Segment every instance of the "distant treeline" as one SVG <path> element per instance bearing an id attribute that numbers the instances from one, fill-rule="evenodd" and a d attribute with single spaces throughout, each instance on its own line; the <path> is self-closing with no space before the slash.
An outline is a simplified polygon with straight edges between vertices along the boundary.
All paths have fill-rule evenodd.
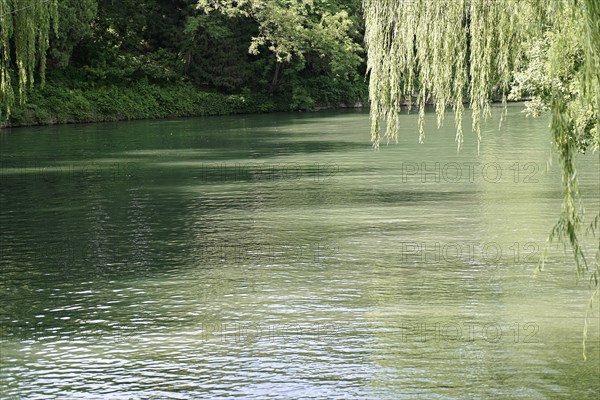
<path id="1" fill-rule="evenodd" d="M 17 97 L 8 120 L 1 123 L 5 126 L 98 121 L 310 109 L 367 102 L 367 95 L 360 0 L 319 2 L 315 1 L 250 1 L 246 2 L 181 0 L 63 0 L 58 2 L 58 32 L 50 32 L 46 68 L 46 83 L 28 88 L 27 101 L 23 102 Z M 12 81 L 18 82 L 16 67 Z"/>

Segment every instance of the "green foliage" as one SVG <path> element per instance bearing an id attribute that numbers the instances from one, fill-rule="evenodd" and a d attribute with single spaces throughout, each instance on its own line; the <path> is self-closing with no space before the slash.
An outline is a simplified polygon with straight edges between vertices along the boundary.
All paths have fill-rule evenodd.
<path id="1" fill-rule="evenodd" d="M 576 159 L 577 151 L 598 150 L 600 123 L 600 2 L 596 0 L 440 0 L 433 2 L 426 0 L 364 0 L 366 23 L 366 42 L 368 46 L 373 144 L 377 146 L 380 140 L 380 121 L 386 122 L 385 136 L 389 139 L 398 137 L 400 104 L 416 95 L 420 111 L 420 141 L 424 137 L 423 116 L 426 101 L 430 98 L 435 104 L 440 125 L 446 106 L 452 106 L 456 116 L 456 136 L 459 147 L 463 139 L 461 127 L 462 103 L 466 92 L 473 114 L 473 129 L 479 134 L 480 117 L 489 115 L 489 103 L 497 89 L 505 97 L 514 78 L 513 97 L 528 95 L 532 97 L 527 110 L 536 115 L 544 111 L 552 112 L 552 130 L 554 145 L 562 171 L 562 180 L 564 196 L 561 215 L 550 235 L 550 241 L 557 238 L 571 247 L 578 276 L 588 270 L 589 266 L 579 241 L 584 215 L 577 184 Z M 598 296 L 600 269 L 600 242 L 595 267 L 590 277 L 596 288 L 593 296 Z M 592 223 L 597 229 L 600 215 Z"/>
<path id="2" fill-rule="evenodd" d="M 343 79 L 332 79 L 326 76 L 303 76 L 290 82 L 290 88 L 285 90 L 284 95 L 291 92 L 291 98 L 285 101 L 289 106 L 289 110 L 311 110 L 318 107 L 337 107 L 343 105 L 352 107 L 357 104 L 368 104 L 368 86 L 365 80 L 359 78 L 355 80 Z"/>
<path id="3" fill-rule="evenodd" d="M 518 99 L 526 97 L 531 99 L 525 104 L 528 115 L 538 116 L 545 112 L 551 111 L 553 99 L 560 96 L 560 103 L 564 105 L 564 113 L 567 118 L 567 128 L 575 140 L 575 145 L 578 151 L 584 152 L 588 149 L 595 151 L 598 147 L 598 135 L 596 121 L 597 112 L 596 101 L 582 101 L 582 78 L 585 65 L 585 54 L 580 37 L 583 23 L 581 16 L 576 21 L 572 12 L 563 9 L 552 25 L 540 35 L 533 37 L 523 44 L 525 51 L 525 59 L 521 68 L 514 73 L 514 81 L 508 99 Z"/>
<path id="4" fill-rule="evenodd" d="M 14 108 L 11 120 L 13 126 L 65 123 L 112 121 L 121 120 L 195 116 L 277 111 L 277 105 L 264 96 L 248 94 L 230 95 L 199 91 L 191 84 L 181 83 L 169 86 L 160 86 L 142 81 L 130 87 L 112 85 L 108 86 L 68 89 L 63 86 L 54 86 L 51 82 L 43 88 L 38 88 L 32 91 L 28 102 Z"/>
<path id="5" fill-rule="evenodd" d="M 0 101 L 7 112 L 14 101 L 12 82 L 20 79 L 21 100 L 31 91 L 30 104 L 17 106 L 16 114 L 8 124 L 43 123 L 154 117 L 165 115 L 191 115 L 253 109 L 257 111 L 311 109 L 318 106 L 355 102 L 364 84 L 359 77 L 363 71 L 361 41 L 359 0 L 326 2 L 286 0 L 267 2 L 222 2 L 220 12 L 202 13 L 196 0 L 77 0 L 51 1 L 39 8 L 29 7 L 35 0 L 0 0 L 3 18 L 11 24 L 1 24 L 2 43 L 7 41 L 12 48 L 3 44 L 0 50 L 2 57 Z M 236 103 L 223 106 L 220 97 L 214 98 L 215 105 L 205 104 L 194 94 L 185 94 L 193 103 L 171 98 L 160 90 L 147 92 L 148 87 L 174 88 L 176 92 L 193 87 L 211 98 L 207 93 L 216 92 L 242 96 L 247 99 L 262 99 L 263 104 Z M 43 78 L 45 49 L 48 49 L 48 71 L 52 85 L 48 92 L 31 85 L 36 58 Z M 26 69 L 19 68 L 21 59 L 11 59 L 11 53 L 27 54 Z M 61 20 L 57 31 L 51 32 L 46 22 L 56 21 Z M 57 104 L 47 101 L 45 96 L 53 96 Z M 13 14 L 17 5 L 28 7 Z M 31 43 L 40 44 L 35 50 Z M 140 104 L 146 98 L 148 105 Z M 27 30 L 33 26 L 40 29 Z"/>
<path id="6" fill-rule="evenodd" d="M 57 32 L 52 32 L 50 38 L 49 57 L 52 65 L 63 69 L 69 65 L 74 50 L 80 43 L 83 39 L 89 39 L 92 32 L 92 22 L 96 16 L 98 9 L 98 4 L 97 0 L 63 0 L 58 3 L 58 14 L 60 17 L 60 23 Z"/>
<path id="7" fill-rule="evenodd" d="M 237 1 L 229 0 L 199 0 L 198 7 L 209 15 L 217 13 L 233 18 L 245 18 L 254 21 L 258 27 L 258 33 L 251 38 L 248 50 L 251 55 L 260 55 L 266 51 L 274 55 L 273 62 L 277 63 L 269 87 L 271 93 L 275 92 L 280 82 L 282 68 L 300 71 L 307 67 L 312 67 L 313 72 L 327 75 L 331 77 L 345 79 L 354 77 L 362 61 L 361 54 L 362 48 L 355 39 L 358 35 L 358 26 L 356 18 L 352 18 L 342 2 L 321 2 L 310 0 L 280 0 L 267 2 L 258 0 Z M 296 94 L 291 95 L 297 99 L 305 98 L 307 94 L 302 94 L 303 89 L 296 88 Z"/>
<path id="8" fill-rule="evenodd" d="M 265 67 L 264 61 L 248 54 L 247 48 L 253 34 L 257 33 L 256 25 L 247 19 L 237 17 L 231 18 L 219 14 L 205 15 L 200 14 L 188 17 L 185 26 L 185 38 L 182 49 L 185 60 L 185 73 L 187 77 L 199 86 L 233 92 L 249 84 Z M 255 85 L 259 86 L 257 81 Z"/>
<path id="9" fill-rule="evenodd" d="M 424 114 L 425 104 L 430 101 L 435 105 L 438 117 L 438 126 L 442 124 L 445 107 L 450 106 L 455 112 L 456 140 L 460 149 L 463 139 L 462 124 L 463 100 L 468 97 L 473 119 L 472 128 L 480 139 L 480 119 L 490 114 L 489 104 L 495 92 L 499 90 L 504 98 L 509 89 L 512 78 L 512 70 L 519 62 L 522 49 L 519 44 L 537 25 L 537 9 L 530 4 L 539 0 L 484 0 L 394 1 L 364 0 L 366 26 L 365 39 L 368 50 L 368 68 L 370 75 L 370 95 L 372 110 L 372 139 L 375 147 L 380 143 L 380 121 L 386 121 L 385 137 L 389 140 L 398 138 L 400 105 L 406 101 L 410 109 L 412 100 L 416 96 L 419 109 L 419 142 L 424 140 Z"/>
<path id="10" fill-rule="evenodd" d="M 40 78 L 43 85 L 45 79 L 46 51 L 49 46 L 49 38 L 51 25 L 56 33 L 58 16 L 57 9 L 57 0 L 50 0 L 42 2 L 38 0 L 0 0 L 0 103 L 0 118 L 4 114 L 8 117 L 15 99 L 13 85 L 13 74 L 18 75 L 18 84 L 19 98 L 22 103 L 26 99 L 26 86 L 33 87 L 35 70 L 39 64 Z M 16 59 L 12 60 L 13 52 Z M 13 65 L 17 66 L 13 70 Z"/>

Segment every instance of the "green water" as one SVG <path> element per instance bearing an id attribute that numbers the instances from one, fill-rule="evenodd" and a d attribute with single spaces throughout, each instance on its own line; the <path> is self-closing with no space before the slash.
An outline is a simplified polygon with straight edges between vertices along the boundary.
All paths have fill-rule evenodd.
<path id="1" fill-rule="evenodd" d="M 457 154 L 451 115 L 442 129 L 435 130 L 435 114 L 428 114 L 426 144 L 417 144 L 416 114 L 404 116 L 401 140 L 373 152 L 369 142 L 369 119 L 365 112 L 261 115 L 18 129 L 0 133 L 0 262 L 0 398 L 185 399 L 191 398 L 352 399 L 595 398 L 600 390 L 599 317 L 597 303 L 590 321 L 585 362 L 582 355 L 583 316 L 590 293 L 587 279 L 576 280 L 571 261 L 556 245 L 549 248 L 545 271 L 533 273 L 562 202 L 557 162 L 545 168 L 551 156 L 548 120 L 525 118 L 519 105 L 511 105 L 507 121 L 498 132 L 496 118 L 485 125 L 479 154 L 474 136 L 466 134 L 464 148 Z M 598 153 L 580 157 L 580 177 L 589 216 L 599 210 Z M 584 243 L 591 252 L 598 238 L 587 237 Z"/>

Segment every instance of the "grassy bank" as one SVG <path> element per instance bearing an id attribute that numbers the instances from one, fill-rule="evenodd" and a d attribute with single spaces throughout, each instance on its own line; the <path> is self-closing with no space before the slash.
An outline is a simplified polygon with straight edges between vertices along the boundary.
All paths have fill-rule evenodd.
<path id="1" fill-rule="evenodd" d="M 128 85 L 88 86 L 84 88 L 70 88 L 50 83 L 43 88 L 37 87 L 29 93 L 26 103 L 14 105 L 10 119 L 2 122 L 2 127 L 9 127 L 126 120 L 200 116 L 299 110 L 333 107 L 343 104 L 366 103 L 366 86 L 336 86 L 324 91 L 322 87 L 317 91 L 308 89 L 300 92 L 294 91 L 284 95 L 271 96 L 266 93 L 247 92 L 239 94 L 229 94 L 203 91 L 188 83 L 174 83 L 163 85 L 141 82 Z"/>
<path id="2" fill-rule="evenodd" d="M 38 88 L 30 93 L 26 102 L 14 106 L 10 120 L 4 123 L 4 126 L 21 126 L 89 122 L 96 122 L 141 119 L 249 113 L 277 111 L 278 107 L 275 100 L 263 95 L 245 94 L 230 95 L 200 91 L 188 83 L 168 86 L 161 86 L 144 83 L 128 86 L 109 86 L 81 89 L 71 89 L 49 84 L 43 88 Z"/>

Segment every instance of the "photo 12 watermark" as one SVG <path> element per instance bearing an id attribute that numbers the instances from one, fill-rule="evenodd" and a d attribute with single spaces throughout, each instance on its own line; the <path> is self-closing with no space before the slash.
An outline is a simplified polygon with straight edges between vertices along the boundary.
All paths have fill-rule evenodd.
<path id="1" fill-rule="evenodd" d="M 258 163 L 216 163 L 203 163 L 199 166 L 193 167 L 191 171 L 196 179 L 202 182 L 209 183 L 236 182 L 284 182 L 304 180 L 304 181 L 321 183 L 334 182 L 340 171 L 339 165 L 331 162 L 316 162 L 309 164 L 293 163 L 270 163 L 266 162 Z"/>
<path id="2" fill-rule="evenodd" d="M 270 323 L 243 321 L 204 321 L 190 326 L 178 327 L 174 336 L 202 344 L 207 342 L 238 343 L 253 341 L 300 340 L 325 340 L 339 334 L 342 329 L 342 325 L 338 323 L 310 323 L 300 322 Z M 56 319 L 48 322 L 14 323 L 0 323 L 0 353 L 2 346 L 10 342 L 47 343 L 53 342 L 78 343 L 88 343 L 105 342 L 112 343 L 125 342 L 134 343 L 154 334 L 151 328 L 145 327 L 115 325 L 86 321 L 73 322 L 69 320 L 60 321 Z"/>
<path id="3" fill-rule="evenodd" d="M 236 264 L 247 263 L 275 263 L 298 262 L 317 263 L 337 259 L 340 253 L 340 249 L 337 242 L 326 240 L 320 241 L 308 242 L 262 242 L 204 243 L 198 246 L 195 252 L 195 258 L 197 262 L 210 263 L 232 263 Z"/>
<path id="4" fill-rule="evenodd" d="M 104 323 L 85 321 L 74 322 L 67 316 L 61 316 L 57 314 L 53 320 L 49 321 L 37 321 L 5 323 L 0 323 L 0 348 L 4 342 L 13 341 L 38 343 L 64 341 L 65 342 L 86 342 L 107 341 L 118 342 L 133 337 L 139 330 L 135 327 L 127 327 L 112 325 L 108 325 Z"/>
<path id="5" fill-rule="evenodd" d="M 341 253 L 339 243 L 329 239 L 317 239 L 310 241 L 292 240 L 288 241 L 263 238 L 256 234 L 254 240 L 244 241 L 224 241 L 211 240 L 189 243 L 187 247 L 180 248 L 177 256 L 185 254 L 197 264 L 244 265 L 260 263 L 321 263 L 332 262 L 338 259 Z M 52 267 L 54 272 L 63 272 L 75 268 L 114 265 L 124 265 L 138 262 L 141 255 L 130 246 L 106 246 L 102 248 L 91 242 L 68 236 L 59 237 L 53 242 L 35 243 L 20 254 L 18 251 L 5 252 L 0 258 L 0 268 L 11 265 L 22 266 L 47 266 Z"/>
<path id="6" fill-rule="evenodd" d="M 205 184 L 232 183 L 280 183 L 300 181 L 315 183 L 330 183 L 335 182 L 341 171 L 340 166 L 336 163 L 326 161 L 309 163 L 261 162 L 232 163 L 220 162 L 203 162 L 198 165 L 186 166 L 179 169 L 172 166 L 165 167 L 160 164 L 133 162 L 105 161 L 72 161 L 58 162 L 51 160 L 14 160 L 6 157 L 0 160 L 0 182 L 24 181 L 32 183 L 62 184 L 72 182 L 79 183 L 89 181 L 137 181 L 152 180 L 159 178 L 186 177 Z"/>
<path id="7" fill-rule="evenodd" d="M 509 244 L 503 244 L 492 241 L 487 242 L 469 241 L 431 242 L 405 241 L 400 243 L 399 248 L 400 253 L 399 257 L 402 262 L 414 261 L 425 262 L 444 262 L 448 263 L 465 262 L 477 262 L 489 264 L 495 264 L 500 262 L 519 263 L 538 263 L 543 252 L 540 247 L 536 242 L 516 242 Z"/>
<path id="8" fill-rule="evenodd" d="M 539 174 L 540 168 L 538 164 L 533 162 L 527 162 L 523 163 L 515 162 L 505 165 L 495 162 L 481 163 L 483 162 L 423 162 L 419 163 L 413 162 L 403 162 L 401 165 L 401 179 L 402 183 L 412 182 L 431 183 L 473 183 L 478 182 L 497 183 L 506 182 L 530 184 L 539 182 Z"/>
<path id="9" fill-rule="evenodd" d="M 504 322 L 490 321 L 482 322 L 458 320 L 440 321 L 427 321 L 415 319 L 408 319 L 401 322 L 398 327 L 399 340 L 404 343 L 412 341 L 417 342 L 472 342 L 479 341 L 487 343 L 497 343 L 501 342 L 514 343 L 539 343 L 539 325 L 535 322 Z"/>
<path id="10" fill-rule="evenodd" d="M 7 159 L 2 159 L 0 162 L 0 182 L 25 181 L 31 183 L 62 184 L 67 183 L 79 183 L 89 181 L 128 181 L 137 178 L 139 173 L 139 167 L 136 163 L 115 161 L 105 162 L 84 161 L 80 162 L 66 162 L 60 163 L 37 160 L 19 161 Z"/>
<path id="11" fill-rule="evenodd" d="M 292 322 L 280 323 L 238 322 L 239 321 L 227 322 L 220 321 L 218 322 L 203 322 L 201 325 L 200 335 L 201 341 L 206 342 L 237 343 L 241 342 L 272 341 L 323 340 L 332 339 L 340 335 L 342 328 L 342 324 L 338 323 L 296 323 Z"/>

